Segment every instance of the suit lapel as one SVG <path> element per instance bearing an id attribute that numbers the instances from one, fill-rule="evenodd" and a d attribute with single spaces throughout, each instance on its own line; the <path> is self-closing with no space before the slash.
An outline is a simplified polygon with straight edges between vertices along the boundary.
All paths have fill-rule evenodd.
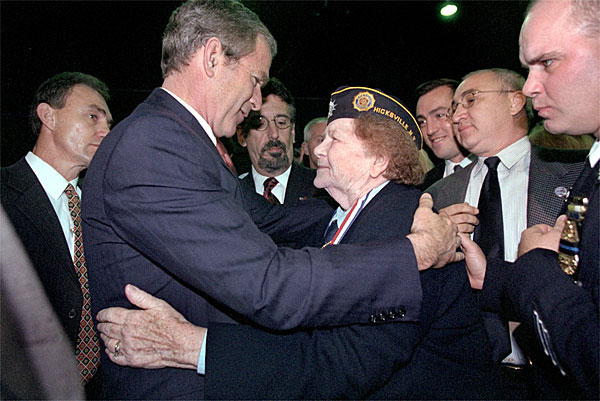
<path id="1" fill-rule="evenodd" d="M 471 163 L 466 167 L 446 177 L 439 181 L 430 188 L 432 189 L 425 192 L 431 192 L 435 204 L 435 208 L 439 210 L 453 204 L 462 203 L 465 201 L 466 193 L 471 173 L 476 163 Z"/>
<path id="2" fill-rule="evenodd" d="M 535 145 L 532 144 L 527 195 L 527 227 L 542 223 L 552 225 L 559 214 L 569 189 L 572 183 L 565 179 L 568 171 L 563 164 L 545 161 L 540 157 L 539 150 Z"/>
<path id="3" fill-rule="evenodd" d="M 340 242 L 341 244 L 358 243 L 373 240 L 377 240 L 382 237 L 379 227 L 370 227 L 374 224 L 382 219 L 388 219 L 392 217 L 396 220 L 404 222 L 412 222 L 413 210 L 407 209 L 390 210 L 390 208 L 397 203 L 404 204 L 408 193 L 414 190 L 414 188 L 401 185 L 390 181 L 364 208 L 358 215 Z M 398 224 L 395 224 L 395 228 L 401 230 Z"/>
<path id="4" fill-rule="evenodd" d="M 67 270 L 69 275 L 77 282 L 77 279 L 69 249 L 65 241 L 64 235 L 60 223 L 52 205 L 37 178 L 25 160 L 23 159 L 21 164 L 19 164 L 17 174 L 10 177 L 9 184 L 21 194 L 18 202 L 15 206 L 23 215 L 27 221 L 32 231 L 37 231 L 47 246 L 48 251 L 52 253 L 58 262 L 59 266 Z"/>
<path id="5" fill-rule="evenodd" d="M 227 165 L 219 153 L 215 145 L 211 140 L 198 121 L 186 108 L 168 93 L 164 90 L 160 88 L 156 88 L 149 97 L 146 102 L 159 106 L 167 114 L 174 119 L 194 136 L 200 139 L 210 150 L 217 158 L 223 167 L 233 176 L 237 179 L 235 175 Z"/>
<path id="6" fill-rule="evenodd" d="M 300 187 L 298 180 L 297 168 L 293 162 L 292 165 L 286 189 L 285 199 L 288 204 L 298 201 L 300 195 L 299 191 Z"/>

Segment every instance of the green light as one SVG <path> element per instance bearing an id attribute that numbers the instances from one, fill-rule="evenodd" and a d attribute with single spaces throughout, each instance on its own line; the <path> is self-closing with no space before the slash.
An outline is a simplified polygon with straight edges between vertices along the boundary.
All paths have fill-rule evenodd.
<path id="1" fill-rule="evenodd" d="M 457 12 L 458 8 L 456 5 L 452 4 L 446 4 L 440 11 L 440 13 L 441 15 L 446 17 L 454 15 Z"/>

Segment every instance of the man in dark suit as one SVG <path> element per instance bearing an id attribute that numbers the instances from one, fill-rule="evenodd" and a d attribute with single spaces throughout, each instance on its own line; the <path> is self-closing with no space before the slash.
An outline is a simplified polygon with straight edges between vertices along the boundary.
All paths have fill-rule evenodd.
<path id="1" fill-rule="evenodd" d="M 458 144 L 453 131 L 452 122 L 447 112 L 451 105 L 453 94 L 459 82 L 452 79 L 442 78 L 425 82 L 417 87 L 415 91 L 417 96 L 416 117 L 423 134 L 425 144 L 429 147 L 436 157 L 443 161 L 435 165 L 432 169 L 428 171 L 420 188 L 424 190 L 436 182 L 460 169 L 469 165 L 474 157 L 468 157 L 468 152 Z"/>
<path id="2" fill-rule="evenodd" d="M 247 148 L 252 165 L 250 173 L 240 176 L 244 191 L 255 191 L 272 202 L 289 205 L 294 205 L 302 200 L 319 195 L 319 190 L 312 185 L 317 172 L 293 162 L 293 145 L 295 137 L 295 124 L 296 112 L 292 95 L 286 87 L 276 78 L 270 78 L 268 82 L 261 90 L 263 103 L 260 111 L 251 111 L 238 132 L 238 140 L 242 146 Z M 325 192 L 320 190 L 320 197 L 327 196 Z"/>
<path id="3" fill-rule="evenodd" d="M 471 292 L 463 263 L 422 273 L 423 301 L 420 324 L 394 324 L 396 311 L 373 315 L 372 321 L 388 321 L 386 325 L 359 325 L 295 332 L 273 333 L 247 326 L 216 323 L 209 325 L 206 346 L 206 397 L 212 399 L 357 399 L 369 396 L 382 399 L 467 399 L 496 397 L 499 391 L 497 372 L 491 358 L 491 351 L 479 311 Z M 419 201 L 420 191 L 413 186 L 422 180 L 418 149 L 422 144 L 416 121 L 397 100 L 377 90 L 361 87 L 346 87 L 333 93 L 327 138 L 316 148 L 319 164 L 315 185 L 326 189 L 340 204 L 326 232 L 316 231 L 304 238 L 306 245 L 323 244 L 330 246 L 388 240 L 409 233 L 413 214 Z M 155 315 L 153 320 L 141 325 L 139 320 L 153 312 L 127 311 L 112 308 L 99 314 L 99 319 L 106 322 L 99 325 L 102 334 L 122 339 L 122 362 L 142 367 L 150 365 L 136 363 L 135 359 L 157 347 L 152 342 L 157 336 L 148 333 L 161 333 L 165 339 L 162 356 L 154 356 L 153 367 L 160 367 L 156 359 L 165 356 L 167 348 L 182 349 L 179 343 L 189 327 L 176 312 L 163 316 Z M 139 290 L 132 302 L 146 310 L 153 302 L 165 311 L 169 308 Z M 128 322 L 127 337 L 114 332 L 115 325 L 105 319 L 113 314 Z M 185 330 L 157 331 L 154 321 L 166 322 L 174 317 Z M 179 367 L 194 367 L 197 361 L 182 358 L 174 352 Z M 162 361 L 169 366 L 174 361 Z M 367 106 L 376 103 L 377 109 Z M 140 344 L 144 338 L 149 344 Z"/>
<path id="4" fill-rule="evenodd" d="M 421 296 L 418 269 L 461 258 L 456 252 L 456 229 L 447 219 L 428 210 L 426 197 L 415 218 L 414 233 L 390 243 L 294 251 L 277 247 L 267 233 L 279 241 L 291 240 L 328 217 L 331 210 L 320 202 L 303 202 L 291 214 L 286 207 L 276 207 L 243 195 L 239 181 L 217 152 L 218 137 L 232 136 L 245 116 L 262 105 L 261 86 L 267 82 L 271 59 L 277 50 L 275 40 L 254 13 L 235 1 L 189 1 L 173 12 L 163 38 L 163 84 L 111 132 L 97 152 L 86 174 L 83 203 L 83 226 L 94 311 L 111 306 L 130 306 L 122 290 L 130 282 L 168 300 L 194 324 L 252 320 L 267 327 L 282 329 L 362 322 L 367 322 L 372 314 L 395 309 L 400 320 L 418 320 Z M 144 370 L 118 367 L 105 356 L 109 398 L 202 398 L 204 388 L 196 373 L 172 369 Z M 119 342 L 104 342 L 112 357 L 120 358 Z M 371 271 L 365 271 L 364 264 L 373 264 Z"/>
<path id="5" fill-rule="evenodd" d="M 472 287 L 482 289 L 480 297 L 483 308 L 508 314 L 521 321 L 521 330 L 527 340 L 533 362 L 535 391 L 536 397 L 550 399 L 599 399 L 599 269 L 599 180 L 598 165 L 600 157 L 600 114 L 597 109 L 600 99 L 600 85 L 598 78 L 600 67 L 600 40 L 598 29 L 600 18 L 600 1 L 570 1 L 535 1 L 528 11 L 521 30 L 520 43 L 521 62 L 529 68 L 529 75 L 522 91 L 532 98 L 534 107 L 544 119 L 544 128 L 551 133 L 565 133 L 571 135 L 594 134 L 596 140 L 585 163 L 583 171 L 571 189 L 566 209 L 570 223 L 566 224 L 563 216 L 553 226 L 536 225 L 523 232 L 517 261 L 512 265 L 489 259 L 489 267 L 476 269 L 469 265 Z"/>
<path id="6" fill-rule="evenodd" d="M 84 297 L 82 285 L 75 267 L 77 242 L 75 231 L 77 227 L 70 213 L 69 200 L 65 190 L 70 184 L 80 196 L 78 181 L 80 172 L 88 166 L 100 143 L 109 131 L 111 115 L 106 102 L 109 96 L 107 86 L 95 77 L 80 73 L 62 73 L 49 78 L 37 89 L 32 105 L 30 122 L 37 141 L 32 151 L 14 165 L 1 170 L 1 200 L 6 212 L 30 257 L 53 307 L 68 336 L 77 352 L 95 361 L 90 368 L 81 358 L 79 366 L 88 398 L 101 398 L 100 387 L 101 375 L 96 373 L 100 350 L 97 335 L 92 335 L 92 351 L 83 349 L 88 338 L 82 335 L 88 322 L 93 333 L 90 311 L 83 313 Z M 84 271 L 82 280 L 88 281 Z"/>

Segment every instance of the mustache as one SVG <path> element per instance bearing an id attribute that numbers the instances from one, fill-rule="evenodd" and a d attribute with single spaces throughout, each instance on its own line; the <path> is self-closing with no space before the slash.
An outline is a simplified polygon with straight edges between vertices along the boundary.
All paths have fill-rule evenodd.
<path id="1" fill-rule="evenodd" d="M 286 145 L 282 142 L 278 140 L 269 140 L 263 147 L 261 150 L 261 154 L 265 152 L 269 149 L 274 147 L 278 147 L 282 149 L 284 153 L 288 150 L 287 149 Z"/>

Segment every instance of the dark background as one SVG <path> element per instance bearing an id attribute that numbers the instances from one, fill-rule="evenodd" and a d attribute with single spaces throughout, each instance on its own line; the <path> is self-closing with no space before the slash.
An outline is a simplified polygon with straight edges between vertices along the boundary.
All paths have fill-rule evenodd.
<path id="1" fill-rule="evenodd" d="M 469 72 L 480 68 L 503 67 L 523 72 L 518 59 L 518 35 L 526 5 L 525 1 L 456 1 L 460 12 L 446 21 L 438 13 L 444 1 L 267 1 L 242 1 L 245 5 L 256 12 L 278 41 L 278 54 L 272 64 L 271 75 L 282 80 L 295 97 L 298 111 L 297 146 L 305 123 L 313 117 L 326 115 L 329 94 L 340 85 L 371 86 L 401 98 L 414 110 L 413 90 L 420 82 L 441 77 L 459 78 Z M 161 36 L 170 14 L 182 1 L 2 1 L 0 5 L 1 27 L 1 165 L 10 165 L 30 150 L 35 140 L 27 125 L 28 107 L 34 91 L 48 77 L 61 71 L 80 71 L 94 75 L 106 82 L 113 95 L 109 105 L 116 122 L 124 118 L 156 87 L 162 83 L 160 68 Z"/>

